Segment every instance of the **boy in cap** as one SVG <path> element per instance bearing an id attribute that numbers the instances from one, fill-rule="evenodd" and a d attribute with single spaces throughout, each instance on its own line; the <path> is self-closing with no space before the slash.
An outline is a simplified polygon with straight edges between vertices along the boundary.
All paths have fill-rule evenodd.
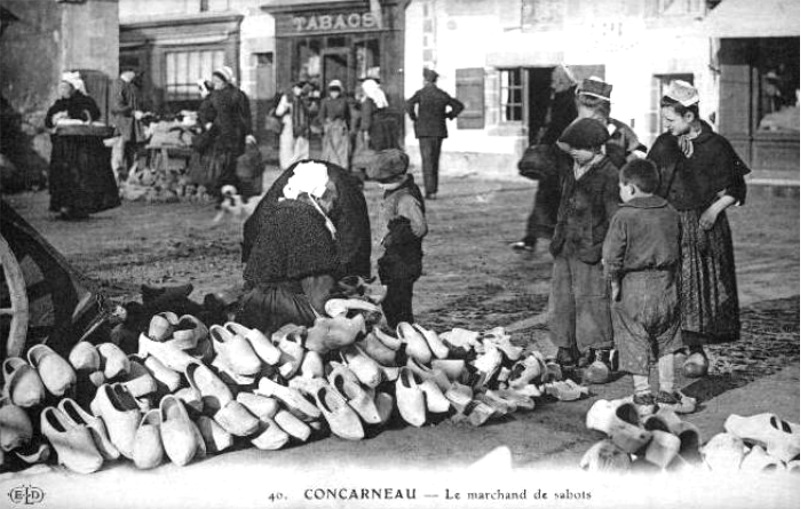
<path id="1" fill-rule="evenodd" d="M 401 322 L 414 323 L 412 304 L 414 282 L 419 278 L 422 272 L 422 240 L 428 231 L 425 215 L 424 199 L 412 176 L 407 173 L 410 158 L 400 149 L 387 149 L 377 153 L 372 164 L 367 169 L 368 178 L 377 181 L 384 190 L 384 194 L 379 215 L 379 228 L 381 243 L 385 250 L 383 255 L 378 261 L 378 272 L 382 283 L 387 286 L 387 294 L 382 304 L 388 326 L 394 329 Z"/>
<path id="2" fill-rule="evenodd" d="M 694 401 L 681 395 L 674 390 L 674 352 L 682 347 L 680 332 L 681 310 L 678 294 L 678 281 L 680 265 L 680 218 L 678 212 L 663 198 L 655 195 L 660 182 L 658 169 L 654 163 L 645 159 L 628 162 L 620 171 L 619 192 L 623 204 L 612 219 L 603 247 L 604 274 L 611 284 L 612 320 L 622 370 L 632 374 L 634 387 L 633 401 L 642 416 L 652 413 L 656 406 L 669 408 L 680 413 L 694 410 Z M 658 360 L 659 392 L 654 398 L 649 381 L 651 359 Z"/>
<path id="3" fill-rule="evenodd" d="M 618 170 L 601 149 L 610 137 L 606 128 L 600 121 L 592 119 L 579 119 L 568 126 L 557 142 L 558 147 L 570 154 L 574 162 L 572 170 L 564 175 L 562 195 L 553 239 L 550 246 L 554 261 L 549 306 L 549 327 L 554 344 L 558 347 L 557 362 L 566 367 L 587 368 L 583 374 L 589 383 L 606 383 L 610 373 L 610 353 L 613 343 L 608 291 L 601 262 L 601 251 L 610 221 L 618 207 Z"/>

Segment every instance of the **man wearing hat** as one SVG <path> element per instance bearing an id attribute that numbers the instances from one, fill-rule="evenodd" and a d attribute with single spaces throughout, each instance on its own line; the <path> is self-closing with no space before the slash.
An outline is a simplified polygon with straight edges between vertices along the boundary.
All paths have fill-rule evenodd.
<path id="1" fill-rule="evenodd" d="M 576 90 L 577 109 L 579 118 L 592 118 L 598 120 L 607 126 L 610 138 L 605 147 L 606 153 L 617 167 L 621 167 L 628 161 L 639 158 L 644 158 L 647 150 L 640 142 L 636 134 L 628 125 L 616 119 L 610 117 L 612 85 L 595 76 L 583 80 Z"/>
<path id="2" fill-rule="evenodd" d="M 210 105 L 204 112 L 206 118 L 202 119 L 203 123 L 211 122 L 216 132 L 216 137 L 214 143 L 219 166 L 223 169 L 214 186 L 216 193 L 225 185 L 233 185 L 239 189 L 239 182 L 236 175 L 237 158 L 245 152 L 245 142 L 256 144 L 256 140 L 252 135 L 251 113 L 248 97 L 237 87 L 233 70 L 226 65 L 213 72 L 212 77 L 214 93 L 210 95 Z"/>
<path id="3" fill-rule="evenodd" d="M 122 160 L 124 167 L 114 169 L 116 174 L 124 179 L 135 160 L 138 146 L 145 142 L 144 130 L 141 121 L 143 114 L 141 107 L 138 87 L 133 83 L 137 72 L 132 68 L 123 68 L 118 79 L 115 83 L 113 91 L 113 97 L 110 110 L 112 117 L 111 121 L 119 136 L 123 154 Z"/>
<path id="4" fill-rule="evenodd" d="M 428 68 L 423 69 L 424 86 L 413 95 L 406 103 L 406 110 L 414 125 L 415 134 L 419 142 L 424 177 L 425 197 L 429 199 L 435 199 L 438 189 L 439 162 L 442 140 L 447 137 L 447 129 L 445 119 L 455 119 L 464 108 L 464 104 L 436 86 L 436 81 L 439 75 L 436 71 Z"/>
<path id="5" fill-rule="evenodd" d="M 409 162 L 408 156 L 401 150 L 395 148 L 378 151 L 367 171 L 368 178 L 377 181 L 385 191 L 379 215 L 379 224 L 378 231 L 384 251 L 383 255 L 378 261 L 378 271 L 382 284 L 387 285 L 387 293 L 382 305 L 389 326 L 393 329 L 401 322 L 414 323 L 412 304 L 414 283 L 422 273 L 422 239 L 427 233 L 424 199 L 412 176 L 407 173 Z"/>

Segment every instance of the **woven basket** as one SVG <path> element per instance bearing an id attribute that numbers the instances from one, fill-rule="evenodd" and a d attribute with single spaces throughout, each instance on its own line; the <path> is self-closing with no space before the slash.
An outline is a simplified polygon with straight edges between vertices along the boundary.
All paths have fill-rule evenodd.
<path id="1" fill-rule="evenodd" d="M 63 136 L 95 136 L 104 138 L 108 138 L 114 136 L 114 128 L 104 124 L 68 124 L 66 125 L 58 125 L 56 128 L 56 134 Z"/>

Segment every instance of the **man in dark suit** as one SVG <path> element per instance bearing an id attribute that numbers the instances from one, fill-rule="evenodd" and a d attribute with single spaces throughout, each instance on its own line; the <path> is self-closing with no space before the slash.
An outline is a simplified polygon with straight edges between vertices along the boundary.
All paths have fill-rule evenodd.
<path id="1" fill-rule="evenodd" d="M 122 70 L 119 78 L 115 83 L 110 111 L 112 115 L 112 124 L 116 127 L 117 133 L 121 138 L 121 142 L 123 146 L 123 160 L 124 168 L 115 168 L 121 177 L 125 177 L 135 160 L 138 145 L 145 141 L 143 127 L 140 121 L 143 114 L 141 108 L 138 89 L 133 82 L 136 76 L 135 70 L 129 68 Z"/>
<path id="2" fill-rule="evenodd" d="M 438 75 L 434 70 L 426 68 L 423 71 L 424 84 L 423 88 L 417 91 L 406 103 L 406 110 L 414 125 L 415 135 L 419 141 L 423 169 L 425 193 L 426 199 L 435 199 L 438 189 L 439 162 L 442 140 L 447 137 L 446 119 L 455 119 L 464 108 L 463 104 L 436 86 Z"/>

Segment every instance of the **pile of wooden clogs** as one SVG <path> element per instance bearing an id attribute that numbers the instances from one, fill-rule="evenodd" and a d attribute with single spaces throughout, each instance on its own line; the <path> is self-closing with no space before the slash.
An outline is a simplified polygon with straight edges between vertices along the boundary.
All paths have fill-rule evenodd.
<path id="1" fill-rule="evenodd" d="M 3 364 L 4 387 L 0 419 L 0 450 L 17 461 L 42 462 L 55 454 L 59 463 L 82 474 L 97 471 L 106 463 L 126 457 L 141 469 L 153 468 L 168 460 L 181 466 L 206 455 L 247 446 L 274 450 L 330 435 L 357 441 L 387 426 L 433 424 L 448 418 L 478 426 L 516 411 L 534 409 L 536 399 L 548 394 L 564 401 L 581 397 L 587 391 L 570 381 L 562 381 L 559 366 L 512 343 L 502 327 L 480 332 L 457 328 L 440 334 L 416 324 L 401 323 L 392 333 L 382 329 L 381 295 L 362 292 L 347 298 L 330 299 L 326 305 L 327 316 L 317 318 L 312 328 L 287 325 L 269 336 L 234 322 L 208 326 L 193 316 L 165 312 L 154 315 L 138 339 L 138 352 L 126 352 L 113 343 L 78 342 L 65 358 L 43 344 L 29 349 L 27 359 L 9 358 Z"/>
<path id="2" fill-rule="evenodd" d="M 672 409 L 662 408 L 652 414 L 643 416 L 629 399 L 596 401 L 586 415 L 587 428 L 602 432 L 607 437 L 592 446 L 581 459 L 580 465 L 584 470 L 621 472 L 630 470 L 679 472 L 697 469 L 703 471 L 724 472 L 746 471 L 753 473 L 775 471 L 799 472 L 799 425 L 784 421 L 772 414 L 760 414 L 749 417 L 730 415 L 725 424 L 726 432 L 715 435 L 704 445 L 699 429 L 695 425 L 683 420 Z"/>

